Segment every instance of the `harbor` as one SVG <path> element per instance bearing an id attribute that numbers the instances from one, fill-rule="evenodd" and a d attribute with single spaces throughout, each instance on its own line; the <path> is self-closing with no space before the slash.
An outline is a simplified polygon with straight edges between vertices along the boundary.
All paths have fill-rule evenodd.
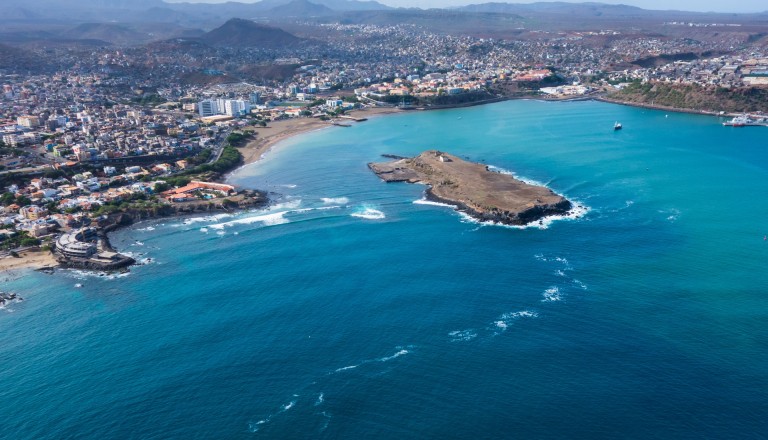
<path id="1" fill-rule="evenodd" d="M 752 115 L 740 115 L 733 117 L 730 121 L 723 122 L 723 126 L 741 127 L 752 126 L 768 126 L 768 120 L 764 117 L 755 117 Z"/>

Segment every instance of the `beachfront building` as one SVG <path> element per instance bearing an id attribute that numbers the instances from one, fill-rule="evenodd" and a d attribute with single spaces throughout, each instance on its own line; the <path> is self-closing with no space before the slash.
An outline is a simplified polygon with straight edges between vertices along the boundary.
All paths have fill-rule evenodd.
<path id="1" fill-rule="evenodd" d="M 168 201 L 175 202 L 180 202 L 194 200 L 201 198 L 208 199 L 218 197 L 224 197 L 232 195 L 236 193 L 235 187 L 230 185 L 209 182 L 195 181 L 191 181 L 188 185 L 161 193 Z"/>
<path id="2" fill-rule="evenodd" d="M 55 252 L 65 257 L 74 258 L 89 258 L 97 252 L 97 246 L 92 242 L 96 237 L 96 229 L 88 227 L 62 235 L 55 241 Z"/>

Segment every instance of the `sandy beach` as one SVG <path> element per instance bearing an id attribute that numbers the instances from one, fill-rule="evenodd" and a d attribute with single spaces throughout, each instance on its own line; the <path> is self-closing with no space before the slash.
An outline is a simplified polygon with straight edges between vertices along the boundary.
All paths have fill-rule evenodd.
<path id="1" fill-rule="evenodd" d="M 46 267 L 54 267 L 58 265 L 52 253 L 48 251 L 34 251 L 31 250 L 27 251 L 19 252 L 19 257 L 7 256 L 0 259 L 0 274 L 4 276 L 15 270 L 24 269 L 38 269 Z"/>
<path id="2" fill-rule="evenodd" d="M 246 165 L 257 161 L 274 145 L 293 136 L 311 131 L 333 126 L 330 121 L 323 121 L 317 118 L 299 118 L 297 119 L 289 119 L 269 123 L 267 127 L 256 127 L 254 131 L 256 138 L 243 147 L 238 148 L 242 155 Z M 397 113 L 403 111 L 397 108 L 378 107 L 348 112 L 345 114 L 357 118 L 368 118 L 379 115 Z M 344 123 L 357 123 L 349 120 L 341 119 L 340 121 Z"/>

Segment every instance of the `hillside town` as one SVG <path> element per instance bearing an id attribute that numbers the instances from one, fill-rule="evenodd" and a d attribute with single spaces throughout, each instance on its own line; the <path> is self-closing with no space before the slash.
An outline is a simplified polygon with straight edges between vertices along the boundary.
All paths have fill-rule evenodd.
<path id="1" fill-rule="evenodd" d="M 196 167 L 214 164 L 233 138 L 240 140 L 252 129 L 285 119 L 316 118 L 332 121 L 351 109 L 369 107 L 434 108 L 494 101 L 511 97 L 574 98 L 601 96 L 635 82 L 657 82 L 733 89 L 768 85 L 768 53 L 744 40 L 718 39 L 703 41 L 633 35 L 610 29 L 572 32 L 537 32 L 534 39 L 509 40 L 440 34 L 412 25 L 319 24 L 319 29 L 332 37 L 323 42 L 282 48 L 210 47 L 179 39 L 138 47 L 104 47 L 76 50 L 48 49 L 61 64 L 72 66 L 49 74 L 0 70 L 0 154 L 0 174 L 3 184 L 0 212 L 0 246 L 7 249 L 51 243 L 59 232 L 77 232 L 132 202 L 175 203 L 188 196 L 190 179 L 177 179 Z M 198 180 L 190 191 L 199 199 L 225 197 L 237 191 L 233 188 L 223 191 Z"/>

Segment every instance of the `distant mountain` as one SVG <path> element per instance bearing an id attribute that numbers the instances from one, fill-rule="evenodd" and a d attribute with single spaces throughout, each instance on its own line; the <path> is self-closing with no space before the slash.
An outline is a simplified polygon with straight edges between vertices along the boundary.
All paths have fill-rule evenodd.
<path id="1" fill-rule="evenodd" d="M 221 26 L 203 35 L 200 39 L 207 44 L 214 46 L 246 47 L 251 46 L 267 48 L 276 48 L 296 46 L 304 40 L 276 27 L 267 26 L 243 19 L 235 18 L 228 21 Z"/>
<path id="2" fill-rule="evenodd" d="M 543 2 L 526 4 L 495 2 L 476 4 L 460 7 L 455 9 L 468 12 L 500 13 L 513 14 L 548 14 L 590 16 L 603 16 L 620 17 L 644 14 L 651 12 L 634 6 L 609 4 L 588 2 L 584 3 L 550 2 Z"/>
<path id="3" fill-rule="evenodd" d="M 394 9 L 376 1 L 366 1 L 344 0 L 316 0 L 315 2 L 323 5 L 335 11 L 362 11 L 385 10 Z"/>
<path id="4" fill-rule="evenodd" d="M 167 3 L 165 7 L 194 15 L 198 17 L 243 17 L 252 18 L 263 15 L 284 14 L 285 10 L 275 9 L 297 2 L 290 0 L 262 0 L 255 3 L 243 3 L 230 1 L 225 3 Z M 338 0 L 313 0 L 303 2 L 327 8 L 335 12 L 388 10 L 393 8 L 374 1 Z M 329 11 L 322 12 L 314 6 L 300 6 L 306 9 L 307 13 L 314 15 L 330 15 Z"/>
<path id="5" fill-rule="evenodd" d="M 146 40 L 146 35 L 116 24 L 106 23 L 86 23 L 61 33 L 61 37 L 72 39 L 88 39 L 108 41 L 114 44 L 125 45 L 133 45 L 142 42 Z"/>
<path id="6" fill-rule="evenodd" d="M 280 17 L 313 17 L 334 15 L 336 12 L 326 6 L 310 2 L 307 0 L 294 0 L 286 4 L 275 7 L 266 12 L 271 16 Z"/>

